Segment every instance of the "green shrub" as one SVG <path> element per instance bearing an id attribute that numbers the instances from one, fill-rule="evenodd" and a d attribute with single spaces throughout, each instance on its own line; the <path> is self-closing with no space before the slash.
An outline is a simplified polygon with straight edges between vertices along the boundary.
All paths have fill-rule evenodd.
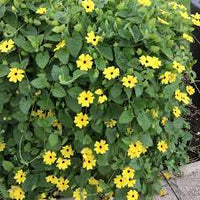
<path id="1" fill-rule="evenodd" d="M 188 112 L 185 106 L 191 103 L 190 96 L 194 93 L 194 89 L 188 84 L 196 78 L 192 68 L 193 63 L 189 47 L 189 42 L 194 42 L 191 36 L 192 26 L 192 20 L 197 26 L 199 22 L 199 15 L 190 17 L 185 7 L 174 2 L 170 3 L 164 0 L 97 0 L 93 1 L 89 0 L 80 1 L 74 0 L 0 0 L 0 61 L 0 171 L 0 195 L 3 200 L 8 198 L 22 200 L 47 199 L 58 192 L 67 197 L 73 194 L 76 200 L 83 199 L 95 200 L 105 196 L 114 196 L 116 200 L 137 200 L 139 196 L 150 200 L 153 194 L 161 190 L 161 171 L 178 172 L 179 165 L 188 162 L 186 151 L 187 143 L 190 139 L 189 126 L 184 117 Z"/>

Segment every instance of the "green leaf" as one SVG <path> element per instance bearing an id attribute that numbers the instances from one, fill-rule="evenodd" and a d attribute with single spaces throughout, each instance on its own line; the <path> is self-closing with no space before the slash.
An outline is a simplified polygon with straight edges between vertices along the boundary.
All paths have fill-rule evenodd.
<path id="1" fill-rule="evenodd" d="M 98 69 L 102 71 L 102 69 L 103 71 L 105 67 L 106 69 L 106 63 L 104 59 L 102 58 L 97 58 L 96 60 L 95 58 L 95 63 Z"/>
<path id="2" fill-rule="evenodd" d="M 4 65 L 0 65 L 0 77 L 3 77 L 7 75 L 9 71 L 9 67 L 8 67 Z"/>
<path id="3" fill-rule="evenodd" d="M 28 114 L 30 108 L 32 103 L 31 100 L 31 99 L 22 98 L 20 101 L 20 102 L 19 106 L 21 110 L 24 114 Z"/>
<path id="4" fill-rule="evenodd" d="M 31 85 L 36 88 L 38 89 L 42 89 L 50 86 L 49 85 L 49 84 L 46 77 L 42 76 L 40 77 L 39 77 L 35 79 L 32 81 L 31 80 Z"/>
<path id="5" fill-rule="evenodd" d="M 62 49 L 58 51 L 56 51 L 55 56 L 56 57 L 59 59 L 62 64 L 68 64 L 69 58 L 69 54 L 67 50 Z"/>
<path id="6" fill-rule="evenodd" d="M 108 166 L 109 165 L 107 155 L 99 155 L 97 161 L 98 165 L 101 166 Z"/>
<path id="7" fill-rule="evenodd" d="M 141 84 L 137 84 L 135 88 L 135 91 L 136 97 L 140 97 L 142 95 L 143 91 L 143 85 Z"/>
<path id="8" fill-rule="evenodd" d="M 58 143 L 58 135 L 56 134 L 51 134 L 48 139 L 49 143 L 52 147 L 55 147 Z"/>
<path id="9" fill-rule="evenodd" d="M 148 147 L 153 146 L 153 142 L 150 135 L 146 134 L 142 135 L 141 134 L 140 140 L 145 147 Z"/>
<path id="10" fill-rule="evenodd" d="M 133 119 L 134 117 L 133 113 L 129 110 L 124 110 L 126 111 L 123 111 L 119 118 L 119 123 L 122 124 L 126 124 L 130 123 Z"/>
<path id="11" fill-rule="evenodd" d="M 121 85 L 117 84 L 114 84 L 114 85 L 111 89 L 110 91 L 113 98 L 116 98 L 120 96 L 122 91 Z"/>
<path id="12" fill-rule="evenodd" d="M 82 43 L 82 37 L 78 34 L 74 34 L 74 35 L 73 37 L 68 39 L 68 48 L 70 53 L 73 57 L 77 57 L 81 49 L 83 44 Z"/>
<path id="13" fill-rule="evenodd" d="M 32 46 L 36 51 L 36 53 L 39 49 L 39 47 L 42 43 L 44 36 L 43 34 L 39 35 L 28 35 L 27 37 L 30 42 Z"/>
<path id="14" fill-rule="evenodd" d="M 3 168 L 7 171 L 9 171 L 13 170 L 14 166 L 12 162 L 4 160 L 3 160 L 2 164 Z"/>
<path id="15" fill-rule="evenodd" d="M 97 48 L 98 48 L 99 51 L 103 57 L 111 61 L 113 60 L 113 54 L 112 49 L 109 45 L 104 43 L 100 43 Z"/>
<path id="16" fill-rule="evenodd" d="M 36 56 L 36 62 L 39 67 L 43 69 L 44 69 L 47 64 L 48 64 L 50 57 L 48 51 L 46 51 L 44 52 L 38 53 Z"/>
<path id="17" fill-rule="evenodd" d="M 138 114 L 137 119 L 137 120 L 139 124 L 143 130 L 143 131 L 147 131 L 151 126 L 151 121 L 149 116 L 146 112 L 142 111 L 142 112 Z"/>
<path id="18" fill-rule="evenodd" d="M 64 89 L 60 84 L 56 83 L 52 89 L 51 90 L 52 93 L 54 97 L 61 98 L 65 97 L 66 95 L 66 93 Z"/>

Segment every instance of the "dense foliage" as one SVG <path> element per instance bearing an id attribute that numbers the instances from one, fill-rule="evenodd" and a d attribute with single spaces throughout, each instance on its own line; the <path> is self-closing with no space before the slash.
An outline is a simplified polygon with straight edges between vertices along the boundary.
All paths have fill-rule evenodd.
<path id="1" fill-rule="evenodd" d="M 0 178 L 0 197 L 4 200 L 9 199 L 26 200 L 45 199 L 50 198 L 58 192 L 62 195 L 67 196 L 73 195 L 76 200 L 82 199 L 95 200 L 105 197 L 110 198 L 114 196 L 116 200 L 136 200 L 143 197 L 147 200 L 151 198 L 154 192 L 162 192 L 160 171 L 177 172 L 179 165 L 187 162 L 186 148 L 190 135 L 188 131 L 189 126 L 184 117 L 187 113 L 186 105 L 191 103 L 190 97 L 194 92 L 194 88 L 190 84 L 194 79 L 195 75 L 192 69 L 192 61 L 188 43 L 195 42 L 191 36 L 192 24 L 200 26 L 200 15 L 189 16 L 185 7 L 176 3 L 163 0 L 56 0 L 0 0 Z"/>

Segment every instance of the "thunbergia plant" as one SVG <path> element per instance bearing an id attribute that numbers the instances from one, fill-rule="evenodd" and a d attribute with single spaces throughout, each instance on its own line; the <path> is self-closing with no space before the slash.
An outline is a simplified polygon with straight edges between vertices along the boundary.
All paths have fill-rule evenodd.
<path id="1" fill-rule="evenodd" d="M 184 117 L 188 112 L 187 107 L 191 102 L 190 96 L 194 94 L 195 90 L 190 84 L 194 82 L 195 74 L 192 70 L 193 63 L 188 45 L 195 40 L 191 35 L 193 24 L 200 27 L 200 14 L 189 15 L 187 9 L 182 5 L 164 0 L 50 0 L 0 0 L 0 139 L 0 196 L 2 200 L 10 199 L 21 200 L 40 200 L 49 199 L 58 194 L 62 196 L 73 196 L 75 200 L 92 200 L 107 199 L 124 200 L 151 199 L 155 191 L 162 195 L 166 193 L 161 186 L 161 172 L 164 171 L 165 177 L 169 179 L 170 173 L 178 172 L 178 167 L 188 161 L 186 151 L 187 143 L 190 139 L 189 126 Z"/>

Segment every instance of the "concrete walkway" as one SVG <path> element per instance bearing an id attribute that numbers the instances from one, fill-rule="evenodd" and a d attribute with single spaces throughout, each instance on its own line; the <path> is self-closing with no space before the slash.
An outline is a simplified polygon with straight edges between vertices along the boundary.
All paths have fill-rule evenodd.
<path id="1" fill-rule="evenodd" d="M 163 188 L 167 191 L 167 195 L 162 197 L 155 195 L 154 200 L 200 200 L 200 161 L 190 164 L 189 164 L 181 168 L 182 173 L 183 171 L 183 176 L 181 177 L 173 177 L 167 181 L 164 181 L 163 184 Z M 69 199 L 61 199 L 64 200 L 74 200 L 71 198 L 67 198 Z"/>

